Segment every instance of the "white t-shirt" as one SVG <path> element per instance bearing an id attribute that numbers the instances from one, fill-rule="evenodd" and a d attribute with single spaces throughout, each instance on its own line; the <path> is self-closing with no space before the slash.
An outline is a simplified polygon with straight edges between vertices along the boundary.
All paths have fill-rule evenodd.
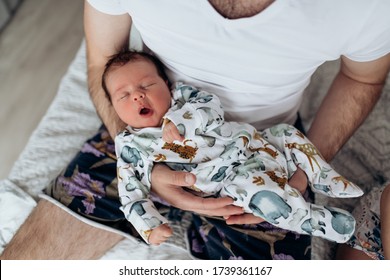
<path id="1" fill-rule="evenodd" d="M 313 73 L 323 62 L 337 59 L 342 55 L 356 61 L 369 61 L 374 60 L 390 52 L 390 1 L 376 0 L 277 0 L 262 12 L 252 17 L 232 20 L 222 17 L 207 0 L 188 1 L 178 0 L 89 0 L 90 4 L 102 12 L 113 14 L 129 13 L 146 46 L 158 56 L 167 67 L 172 82 L 181 81 L 214 93 L 218 95 L 225 110 L 225 119 L 248 122 L 260 129 L 282 122 L 293 123 L 301 101 L 303 91 L 308 84 Z"/>

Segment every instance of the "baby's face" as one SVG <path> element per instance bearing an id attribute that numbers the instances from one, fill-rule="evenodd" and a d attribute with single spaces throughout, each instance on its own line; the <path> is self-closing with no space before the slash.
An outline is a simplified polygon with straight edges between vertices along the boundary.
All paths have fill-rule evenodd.
<path id="1" fill-rule="evenodd" d="M 111 69 L 106 78 L 106 85 L 111 97 L 113 106 L 121 120 L 127 124 L 134 128 L 155 127 L 161 126 L 163 117 L 170 107 L 171 103 L 171 94 L 167 82 L 162 79 L 158 74 L 157 70 L 153 63 L 143 59 L 139 59 L 128 63 L 122 66 L 118 66 Z"/>

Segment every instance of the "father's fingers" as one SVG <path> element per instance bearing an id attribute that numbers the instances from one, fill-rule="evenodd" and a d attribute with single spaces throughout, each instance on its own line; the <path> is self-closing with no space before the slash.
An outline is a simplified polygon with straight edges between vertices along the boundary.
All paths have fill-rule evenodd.
<path id="1" fill-rule="evenodd" d="M 196 181 L 196 177 L 194 174 L 187 172 L 174 171 L 162 164 L 155 164 L 152 174 L 152 188 L 155 193 L 172 205 L 180 209 L 191 211 L 201 214 L 212 216 L 226 216 L 242 214 L 244 212 L 240 207 L 232 206 L 233 200 L 227 197 L 221 198 L 203 198 L 195 195 L 183 189 L 182 186 L 187 186 L 189 187 L 194 185 Z"/>
<path id="2" fill-rule="evenodd" d="M 243 209 L 240 207 L 238 207 L 233 205 L 229 205 L 221 208 L 210 210 L 197 210 L 196 213 L 205 215 L 210 216 L 217 216 L 222 217 L 229 216 L 240 215 L 243 213 Z"/>
<path id="3" fill-rule="evenodd" d="M 213 210 L 221 208 L 227 206 L 231 205 L 234 202 L 232 198 L 228 197 L 222 197 L 218 198 L 200 198 L 201 201 L 197 208 L 200 210 Z"/>
<path id="4" fill-rule="evenodd" d="M 192 186 L 196 181 L 196 176 L 193 174 L 188 172 L 174 171 L 172 170 L 168 167 L 162 164 L 156 164 L 154 167 L 152 174 L 152 187 L 154 182 L 158 180 L 159 184 L 175 186 Z"/>
<path id="5" fill-rule="evenodd" d="M 243 208 L 232 205 L 233 199 L 228 197 L 216 198 L 211 198 L 193 197 L 192 199 L 191 206 L 190 210 L 195 212 L 201 214 L 212 216 L 223 216 L 238 215 L 243 213 Z"/>
<path id="6" fill-rule="evenodd" d="M 244 214 L 242 215 L 236 215 L 230 216 L 227 220 L 226 218 L 226 222 L 228 225 L 239 224 L 256 224 L 265 221 L 264 219 L 257 217 L 252 214 Z"/>
<path id="7" fill-rule="evenodd" d="M 176 207 L 183 210 L 190 211 L 200 214 L 211 216 L 223 216 L 238 215 L 243 213 L 243 208 L 232 205 L 233 200 L 227 197 L 221 198 L 204 198 L 197 196 L 192 193 L 187 191 L 182 188 L 178 187 L 177 188 L 171 187 L 169 199 L 165 193 L 167 202 Z"/>

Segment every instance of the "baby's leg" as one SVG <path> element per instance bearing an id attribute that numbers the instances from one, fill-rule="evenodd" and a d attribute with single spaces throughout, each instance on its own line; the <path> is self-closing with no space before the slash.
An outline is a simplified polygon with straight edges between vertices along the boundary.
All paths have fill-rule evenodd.
<path id="1" fill-rule="evenodd" d="M 353 234 L 355 227 L 355 221 L 352 215 L 346 211 L 340 209 L 315 205 L 305 201 L 300 192 L 286 184 L 283 188 L 274 182 L 276 174 L 272 174 L 272 178 L 265 173 L 259 172 L 251 174 L 247 177 L 239 175 L 234 177 L 232 182 L 229 177 L 225 182 L 225 185 L 221 191 L 220 195 L 232 197 L 235 201 L 235 205 L 243 207 L 245 212 L 252 213 L 256 216 L 260 217 L 272 224 L 283 229 L 294 231 L 301 234 L 305 234 L 322 237 L 326 239 L 340 243 L 346 242 Z"/>
<path id="2" fill-rule="evenodd" d="M 362 195 L 363 191 L 357 186 L 336 172 L 322 157 L 318 150 L 310 141 L 307 137 L 291 125 L 281 124 L 262 131 L 262 136 L 271 144 L 285 153 L 287 160 L 292 159 L 296 165 L 300 167 L 307 175 L 310 186 L 314 192 L 321 193 L 330 197 L 357 197 Z"/>

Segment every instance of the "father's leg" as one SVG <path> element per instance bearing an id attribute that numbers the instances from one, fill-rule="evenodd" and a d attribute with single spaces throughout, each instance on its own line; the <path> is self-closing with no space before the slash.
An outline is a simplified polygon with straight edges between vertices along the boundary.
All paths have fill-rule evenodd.
<path id="1" fill-rule="evenodd" d="M 123 238 L 121 235 L 93 227 L 85 223 L 80 221 L 57 206 L 45 200 L 41 200 L 26 221 L 21 227 L 2 254 L 1 259 L 95 259 L 100 257 Z"/>
<path id="2" fill-rule="evenodd" d="M 116 185 L 116 161 L 113 141 L 103 127 L 96 135 L 85 143 L 81 150 L 64 170 L 53 182 L 48 188 L 47 193 L 66 206 L 80 215 L 130 233 L 131 229 L 119 209 L 119 198 Z M 119 241 L 123 236 L 88 225 L 47 200 L 41 200 L 36 208 L 22 226 L 4 252 L 2 258 L 13 259 L 85 259 L 98 258 Z"/>
<path id="3" fill-rule="evenodd" d="M 389 204 L 390 203 L 383 203 L 390 198 L 390 184 L 387 183 L 380 187 L 375 186 L 359 200 L 353 211 L 353 215 L 356 217 L 357 223 L 356 229 L 354 235 L 348 243 L 338 247 L 336 259 L 347 259 L 351 260 L 366 259 L 372 259 L 381 260 L 389 258 L 388 257 L 385 250 L 389 235 L 386 231 L 390 228 L 387 225 L 389 221 L 386 215 L 389 211 L 384 211 Z"/>

